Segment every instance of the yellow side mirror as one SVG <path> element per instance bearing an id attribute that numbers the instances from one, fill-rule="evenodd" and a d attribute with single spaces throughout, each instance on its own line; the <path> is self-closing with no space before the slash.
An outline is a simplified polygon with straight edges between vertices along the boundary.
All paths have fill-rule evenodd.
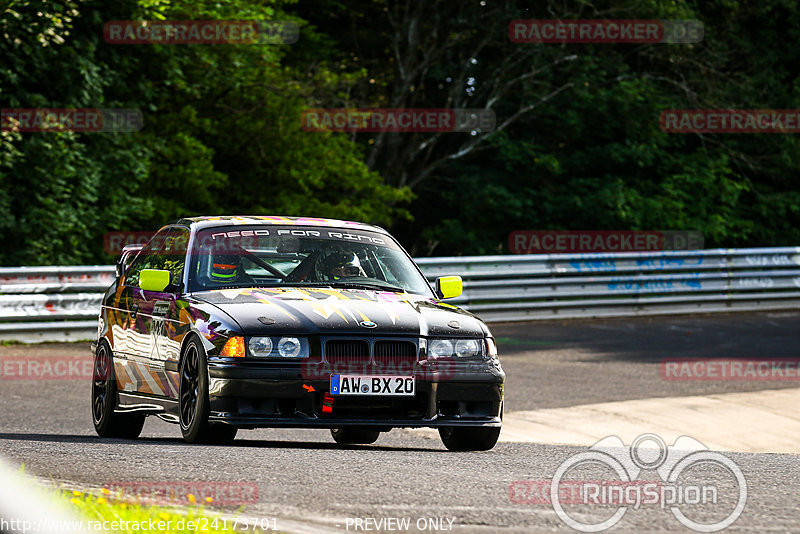
<path id="1" fill-rule="evenodd" d="M 463 284 L 461 276 L 444 276 L 436 279 L 436 290 L 439 296 L 443 299 L 455 298 L 461 295 L 463 291 Z"/>
<path id="2" fill-rule="evenodd" d="M 141 269 L 139 276 L 139 287 L 143 290 L 150 291 L 163 292 L 170 283 L 171 274 L 169 270 L 149 269 Z"/>

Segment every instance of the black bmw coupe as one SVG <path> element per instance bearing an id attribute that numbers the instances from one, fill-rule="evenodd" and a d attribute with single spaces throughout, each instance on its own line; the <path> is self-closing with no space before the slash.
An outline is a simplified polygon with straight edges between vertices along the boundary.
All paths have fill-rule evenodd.
<path id="1" fill-rule="evenodd" d="M 117 266 L 117 279 L 104 295 L 98 323 L 98 338 L 92 345 L 96 372 L 92 388 L 92 416 L 97 433 L 104 437 L 138 437 L 148 414 L 179 425 L 186 441 L 207 443 L 233 441 L 239 428 L 278 427 L 329 428 L 336 442 L 344 444 L 372 444 L 382 432 L 401 427 L 435 427 L 448 450 L 489 450 L 495 445 L 501 430 L 504 376 L 491 332 L 481 320 L 445 301 L 461 294 L 463 284 L 458 276 L 441 277 L 431 286 L 412 259 L 384 229 L 359 223 L 325 219 L 267 216 L 185 218 L 162 228 L 145 247 L 125 250 Z"/>

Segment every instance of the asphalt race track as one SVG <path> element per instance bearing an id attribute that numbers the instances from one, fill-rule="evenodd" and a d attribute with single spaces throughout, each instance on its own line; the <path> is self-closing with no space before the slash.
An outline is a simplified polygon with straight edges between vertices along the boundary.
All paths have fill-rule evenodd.
<path id="1" fill-rule="evenodd" d="M 375 445 L 339 448 L 326 430 L 277 429 L 241 431 L 232 446 L 195 446 L 182 443 L 178 427 L 150 418 L 139 441 L 101 440 L 95 435 L 90 418 L 90 380 L 13 380 L 0 378 L 0 456 L 52 484 L 97 491 L 104 486 L 143 481 L 158 484 L 177 484 L 197 481 L 234 482 L 257 487 L 257 496 L 240 511 L 236 505 L 219 507 L 225 514 L 267 519 L 280 530 L 291 532 L 355 532 L 400 531 L 398 520 L 408 519 L 412 531 L 481 532 L 575 532 L 558 517 L 551 504 L 539 501 L 531 490 L 549 485 L 561 463 L 588 449 L 579 446 L 509 441 L 504 437 L 492 451 L 481 453 L 448 453 L 434 432 L 396 430 L 382 436 Z M 800 401 L 799 380 L 669 381 L 660 377 L 660 363 L 664 358 L 787 359 L 800 356 L 800 314 L 783 312 L 742 315 L 625 319 L 493 325 L 507 377 L 505 415 L 510 421 L 516 413 L 558 410 L 601 403 L 698 397 L 791 388 L 784 393 Z M 748 488 L 745 508 L 728 531 L 800 532 L 797 497 L 800 493 L 800 455 L 725 451 L 724 455 L 742 470 Z M 680 510 L 699 522 L 713 523 L 727 516 L 735 504 L 736 484 L 729 471 L 705 465 L 693 474 L 720 493 L 717 503 L 686 505 Z M 613 529 L 619 532 L 688 531 L 665 505 L 643 504 L 637 509 L 630 508 Z M 0 347 L 0 358 L 89 356 L 88 343 Z M 570 516 L 588 523 L 600 521 L 618 509 L 612 504 L 566 504 Z M 748 427 L 720 419 L 718 428 L 729 435 L 749 433 Z M 776 438 L 800 422 L 800 415 L 790 416 L 774 430 Z M 594 435 L 590 424 L 580 430 L 591 443 L 608 435 Z M 645 470 L 637 480 L 658 480 L 658 473 Z M 584 480 L 600 479 L 587 469 Z M 706 425 L 712 431 L 718 421 L 710 420 Z"/>

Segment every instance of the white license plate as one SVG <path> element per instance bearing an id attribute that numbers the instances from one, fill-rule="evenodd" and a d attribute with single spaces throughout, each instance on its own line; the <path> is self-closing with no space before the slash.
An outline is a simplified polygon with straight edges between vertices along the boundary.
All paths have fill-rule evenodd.
<path id="1" fill-rule="evenodd" d="M 394 396 L 413 396 L 415 392 L 415 376 L 386 376 L 333 374 L 330 379 L 330 395 L 371 395 Z"/>

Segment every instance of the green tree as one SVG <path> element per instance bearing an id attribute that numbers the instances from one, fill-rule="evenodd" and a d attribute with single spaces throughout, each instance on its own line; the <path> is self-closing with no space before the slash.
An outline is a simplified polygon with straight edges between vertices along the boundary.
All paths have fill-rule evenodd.
<path id="1" fill-rule="evenodd" d="M 360 147 L 342 135 L 311 135 L 301 131 L 299 117 L 305 101 L 336 90 L 350 79 L 322 70 L 310 78 L 298 68 L 281 64 L 289 45 L 111 45 L 103 41 L 103 24 L 109 20 L 177 20 L 196 19 L 283 20 L 291 18 L 280 10 L 286 2 L 206 2 L 123 0 L 115 3 L 16 1 L 0 16 L 0 53 L 9 60 L 0 68 L 0 94 L 4 107 L 121 107 L 142 109 L 145 125 L 139 133 L 5 133 L 2 138 L 0 206 L 8 208 L 0 222 L 6 239 L 0 260 L 5 265 L 107 262 L 111 259 L 102 252 L 102 236 L 109 230 L 150 230 L 179 217 L 204 213 L 275 213 L 287 215 L 336 216 L 386 224 L 406 212 L 398 205 L 410 198 L 409 191 L 385 185 L 380 175 L 367 169 Z"/>

